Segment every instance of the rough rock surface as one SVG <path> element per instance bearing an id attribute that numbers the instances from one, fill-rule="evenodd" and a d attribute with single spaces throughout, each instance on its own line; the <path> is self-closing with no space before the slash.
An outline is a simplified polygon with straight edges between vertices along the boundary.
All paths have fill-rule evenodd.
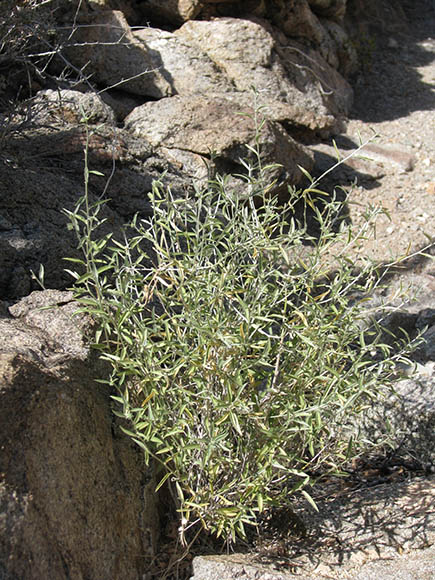
<path id="1" fill-rule="evenodd" d="M 231 82 L 223 73 L 212 59 L 204 52 L 195 46 L 188 43 L 181 36 L 157 29 L 151 28 L 145 28 L 133 32 L 134 37 L 146 46 L 155 57 L 151 57 L 154 63 L 154 68 L 161 70 L 171 87 L 171 94 L 181 95 L 206 94 L 210 92 L 233 92 L 234 88 Z"/>
<path id="2" fill-rule="evenodd" d="M 66 58 L 76 67 L 83 70 L 87 75 L 91 75 L 92 82 L 115 88 L 120 87 L 127 92 L 146 97 L 161 98 L 174 93 L 171 83 L 161 66 L 159 54 L 149 48 L 137 38 L 133 34 L 122 12 L 118 11 L 105 11 L 87 16 L 83 16 L 79 26 L 66 31 L 69 47 L 66 51 Z"/>
<path id="3" fill-rule="evenodd" d="M 315 51 L 306 48 L 296 42 L 272 32 L 264 21 L 256 21 L 232 18 L 220 18 L 210 22 L 200 21 L 189 21 L 175 33 L 180 37 L 200 48 L 226 75 L 238 92 L 250 92 L 253 85 L 259 91 L 260 101 L 266 108 L 266 115 L 274 119 L 307 127 L 312 130 L 330 128 L 336 123 L 336 118 L 347 114 L 352 101 L 352 91 L 346 81 Z"/>
<path id="4" fill-rule="evenodd" d="M 144 16 L 155 19 L 160 19 L 176 25 L 196 17 L 205 3 L 200 0 L 143 0 L 140 4 L 140 9 Z"/>
<path id="5" fill-rule="evenodd" d="M 152 473 L 144 464 L 143 455 L 122 432 L 111 411 L 110 398 L 106 387 L 97 384 L 93 378 L 104 375 L 104 369 L 99 368 L 84 345 L 82 332 L 88 324 L 84 318 L 72 318 L 76 307 L 70 293 L 52 290 L 34 293 L 10 308 L 10 315 L 0 318 L 0 450 L 0 577 L 9 579 L 16 578 L 96 579 L 121 578 L 139 580 L 155 548 L 159 528 L 156 508 Z"/>
<path id="6" fill-rule="evenodd" d="M 69 33 L 66 57 L 76 67 L 84 70 L 92 82 L 122 89 L 133 94 L 157 99 L 179 94 L 251 92 L 252 85 L 265 95 L 264 101 L 273 118 L 314 129 L 331 129 L 337 121 L 348 114 L 352 100 L 352 91 L 346 80 L 337 72 L 340 62 L 337 51 L 346 44 L 345 31 L 331 24 L 330 34 L 311 12 L 306 3 L 306 10 L 314 19 L 320 31 L 314 40 L 319 50 L 312 49 L 297 42 L 299 35 L 293 35 L 293 40 L 279 34 L 279 28 L 273 29 L 266 21 L 232 18 L 220 18 L 210 21 L 189 21 L 173 34 L 163 30 L 147 27 L 133 31 L 120 11 L 106 11 L 82 19 L 81 26 Z"/>
<path id="7" fill-rule="evenodd" d="M 197 97 L 174 97 L 144 104 L 134 110 L 125 120 L 125 127 L 135 135 L 144 137 L 158 150 L 162 147 L 171 152 L 175 160 L 186 161 L 178 156 L 179 151 L 203 156 L 205 160 L 213 154 L 221 160 L 232 164 L 228 169 L 233 170 L 237 167 L 239 172 L 243 170 L 239 159 L 249 157 L 246 145 L 255 146 L 256 130 L 252 109 L 245 111 L 252 116 L 242 116 L 237 106 L 221 97 Z M 271 172 L 270 178 L 278 180 L 277 187 L 284 187 L 288 182 L 297 183 L 303 175 L 296 165 L 310 168 L 312 164 L 311 156 L 287 134 L 278 123 L 269 121 L 264 126 L 259 139 L 264 163 L 277 163 L 281 166 Z"/>
<path id="8" fill-rule="evenodd" d="M 47 124 L 53 125 L 58 124 L 79 124 L 84 117 L 88 118 L 90 123 L 94 124 L 99 123 L 105 123 L 112 124 L 116 121 L 113 109 L 103 101 L 101 97 L 92 92 L 83 92 L 65 89 L 56 91 L 51 89 L 39 91 L 32 102 L 32 121 L 38 125 Z"/>

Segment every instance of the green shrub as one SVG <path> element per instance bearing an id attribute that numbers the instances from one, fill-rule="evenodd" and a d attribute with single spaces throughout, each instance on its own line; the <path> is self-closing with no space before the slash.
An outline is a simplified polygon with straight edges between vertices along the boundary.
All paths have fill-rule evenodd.
<path id="1" fill-rule="evenodd" d="M 367 235 L 375 209 L 367 217 L 367 226 L 354 233 L 350 225 L 336 223 L 339 204 L 334 199 L 316 203 L 323 194 L 316 189 L 317 181 L 303 191 L 291 191 L 289 202 L 280 207 L 263 178 L 268 168 L 262 166 L 260 151 L 251 147 L 252 164 L 247 166 L 246 197 L 233 195 L 224 176 L 180 200 L 156 181 L 150 198 L 154 215 L 129 223 L 124 241 L 98 237 L 100 202 L 90 206 L 87 192 L 74 212 L 69 212 L 72 226 L 78 234 L 84 258 L 76 261 L 76 291 L 84 309 L 99 323 L 93 344 L 113 369 L 109 383 L 115 390 L 116 414 L 129 420 L 126 432 L 161 469 L 161 477 L 176 493 L 181 523 L 181 535 L 195 523 L 230 540 L 245 533 L 244 524 L 255 524 L 258 513 L 269 506 L 288 504 L 297 491 L 308 495 L 306 488 L 316 474 L 339 470 L 360 448 L 354 419 L 379 395 L 394 376 L 396 355 L 381 342 L 377 326 L 368 326 L 363 298 L 380 283 L 380 276 L 368 260 L 362 262 L 357 273 L 349 252 L 357 241 Z M 307 224 L 317 222 L 317 236 L 310 234 Z M 86 168 L 86 190 L 90 173 Z"/>

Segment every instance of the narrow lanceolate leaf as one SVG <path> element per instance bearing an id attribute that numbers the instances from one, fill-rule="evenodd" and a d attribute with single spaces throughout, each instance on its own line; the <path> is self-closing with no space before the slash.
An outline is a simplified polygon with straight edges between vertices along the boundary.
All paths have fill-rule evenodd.
<path id="1" fill-rule="evenodd" d="M 157 485 L 155 489 L 156 492 L 160 490 L 160 489 L 171 476 L 171 473 L 169 472 L 165 474 Z"/>
<path id="2" fill-rule="evenodd" d="M 145 407 L 151 400 L 156 394 L 156 392 L 154 389 L 144 400 L 141 404 L 142 407 Z"/>
<path id="3" fill-rule="evenodd" d="M 312 507 L 318 512 L 318 507 L 311 495 L 305 490 L 301 490 L 301 492 L 302 494 Z"/>
<path id="4" fill-rule="evenodd" d="M 304 176 L 308 178 L 311 183 L 312 181 L 313 183 L 314 179 L 307 170 L 303 167 L 299 165 L 297 165 L 298 169 L 302 172 Z"/>

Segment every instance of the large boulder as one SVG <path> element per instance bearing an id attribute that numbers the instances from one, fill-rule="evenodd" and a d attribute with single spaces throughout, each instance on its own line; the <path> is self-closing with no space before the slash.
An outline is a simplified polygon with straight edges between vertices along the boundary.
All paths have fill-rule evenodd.
<path id="1" fill-rule="evenodd" d="M 251 19 L 255 17 L 268 20 L 278 29 L 284 32 L 288 38 L 297 40 L 315 48 L 332 67 L 337 68 L 340 63 L 336 52 L 346 50 L 352 57 L 353 50 L 350 42 L 336 46 L 334 39 L 329 33 L 330 22 L 340 28 L 340 37 L 347 37 L 342 25 L 344 15 L 346 11 L 346 0 L 273 0 L 251 0 L 243 2 L 218 2 L 206 3 L 200 15 L 202 20 L 209 20 L 221 16 L 228 16 L 245 19 Z M 346 69 L 340 69 L 346 74 Z"/>
<path id="2" fill-rule="evenodd" d="M 243 112 L 237 104 L 226 100 L 221 94 L 220 98 L 199 96 L 193 97 L 174 97 L 144 104 L 134 110 L 126 119 L 126 128 L 132 133 L 146 138 L 158 151 L 162 151 L 185 166 L 190 163 L 195 166 L 200 158 L 204 159 L 203 167 L 210 166 L 217 160 L 217 167 L 235 173 L 244 172 L 240 159 L 250 158 L 246 145 L 255 146 L 257 136 L 264 164 L 276 163 L 281 164 L 268 172 L 268 181 L 277 180 L 276 189 L 286 189 L 287 185 L 297 183 L 303 175 L 297 165 L 311 170 L 312 159 L 309 153 L 286 133 L 278 123 L 271 121 L 266 122 L 259 133 L 254 120 L 254 110 L 247 108 Z"/>
<path id="3" fill-rule="evenodd" d="M 320 45 L 321 52 L 325 59 L 330 63 L 334 63 L 335 67 L 344 78 L 348 78 L 356 72 L 359 67 L 358 54 L 355 45 L 341 24 L 333 20 L 329 19 L 321 18 L 320 21 L 325 32 L 324 42 Z"/>
<path id="4" fill-rule="evenodd" d="M 178 95 L 195 94 L 224 93 L 244 104 L 254 85 L 259 92 L 262 105 L 267 105 L 267 115 L 273 119 L 314 130 L 331 130 L 339 119 L 348 114 L 352 101 L 352 88 L 336 70 L 344 59 L 346 40 L 344 31 L 337 25 L 325 29 L 306 3 L 306 9 L 317 32 L 308 34 L 308 38 L 318 45 L 320 52 L 288 37 L 265 21 L 236 18 L 218 18 L 211 21 L 188 21 L 174 33 L 148 27 L 133 31 L 121 13 L 114 11 L 98 13 L 71 33 L 66 55 L 75 67 L 83 70 L 95 84 L 119 88 L 136 95 L 157 99 Z M 289 7 L 278 19 L 279 28 L 292 35 L 294 25 L 298 38 L 304 38 L 303 29 L 288 13 Z M 287 20 L 293 24 L 286 27 Z"/>
<path id="5" fill-rule="evenodd" d="M 196 46 L 191 44 L 182 37 L 159 29 L 147 27 L 133 32 L 134 37 L 140 41 L 149 51 L 154 63 L 154 68 L 159 69 L 171 85 L 172 94 L 184 95 L 189 94 L 206 94 L 210 92 L 233 92 L 234 88 L 231 82 L 219 68 L 217 64 L 202 50 Z"/>
<path id="6" fill-rule="evenodd" d="M 32 107 L 32 122 L 38 125 L 48 124 L 52 125 L 61 124 L 66 124 L 77 125 L 86 118 L 89 119 L 89 123 L 108 123 L 113 125 L 115 122 L 115 115 L 113 109 L 103 101 L 101 97 L 94 92 L 82 92 L 75 90 L 56 90 L 49 89 L 39 91 L 31 103 Z"/>
<path id="7" fill-rule="evenodd" d="M 281 0 L 276 4 L 269 4 L 266 16 L 274 25 L 278 29 L 284 32 L 287 38 L 301 42 L 306 52 L 310 46 L 314 54 L 319 54 L 328 65 L 344 74 L 348 74 L 351 67 L 342 65 L 348 60 L 352 62 L 352 68 L 356 67 L 356 57 L 354 49 L 342 25 L 345 9 L 341 2 L 340 10 L 334 0 L 320 0 L 315 9 L 307 0 L 295 0 L 287 1 Z"/>
<path id="8" fill-rule="evenodd" d="M 55 291 L 36 292 L 10 308 L 10 315 L 0 319 L 0 474 L 0 578 L 27 580 L 48 578 L 105 580 L 109 578 L 141 580 L 155 550 L 159 527 L 152 471 L 146 467 L 142 452 L 121 432 L 120 425 L 111 412 L 110 393 L 106 387 L 96 383 L 95 378 L 105 378 L 105 370 L 90 354 L 83 341 L 83 332 L 88 325 L 86 318 L 73 316 L 77 308 L 70 293 Z"/>
<path id="9" fill-rule="evenodd" d="M 308 0 L 278 0 L 275 6 L 270 6 L 268 14 L 274 24 L 283 30 L 287 36 L 297 38 L 304 38 L 316 44 L 320 44 L 324 36 L 324 32 L 315 14 L 311 11 Z"/>
<path id="10" fill-rule="evenodd" d="M 277 33 L 266 22 L 231 18 L 222 18 L 209 21 L 189 21 L 174 33 L 179 37 L 201 49 L 226 75 L 238 92 L 242 92 L 242 99 L 250 93 L 253 85 L 258 91 L 260 104 L 266 105 L 268 117 L 282 122 L 305 127 L 311 130 L 331 129 L 336 123 L 337 119 L 348 114 L 352 101 L 352 89 L 340 74 L 326 62 L 318 52 Z"/>
<path id="11" fill-rule="evenodd" d="M 172 95 L 174 91 L 170 79 L 160 65 L 159 60 L 159 55 L 134 36 L 126 19 L 122 12 L 108 10 L 82 16 L 80 20 L 80 26 L 71 26 L 64 31 L 65 39 L 64 58 L 75 67 L 83 71 L 83 76 L 87 76 L 92 83 L 122 89 L 127 92 L 143 96 L 158 98 Z"/>

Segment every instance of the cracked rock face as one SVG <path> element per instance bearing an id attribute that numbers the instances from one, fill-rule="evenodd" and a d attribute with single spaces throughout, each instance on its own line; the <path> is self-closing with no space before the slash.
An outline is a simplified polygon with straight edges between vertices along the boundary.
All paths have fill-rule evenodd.
<path id="1" fill-rule="evenodd" d="M 43 112 L 40 105 L 46 103 L 47 92 L 37 97 L 35 107 L 38 115 L 44 116 L 44 125 L 48 114 L 52 120 L 50 125 L 24 131 L 8 140 L 8 163 L 1 166 L 0 195 L 1 218 L 0 225 L 0 297 L 8 301 L 24 296 L 38 287 L 32 273 L 37 274 L 42 263 L 45 270 L 45 286 L 51 288 L 65 288 L 71 286 L 72 278 L 65 270 L 68 266 L 65 257 L 79 258 L 78 243 L 74 233 L 67 228 L 69 221 L 64 209 L 73 211 L 83 193 L 83 153 L 87 140 L 85 128 L 69 121 L 78 114 L 82 94 L 77 91 L 61 91 L 62 100 L 58 105 Z M 111 232 L 119 236 L 123 225 L 137 213 L 143 217 L 151 212 L 147 194 L 151 190 L 153 179 L 161 179 L 164 172 L 163 182 L 172 186 L 177 193 L 187 186 L 187 179 L 166 159 L 154 153 L 149 141 L 109 125 L 90 124 L 89 151 L 90 170 L 99 170 L 104 176 L 91 175 L 89 190 L 90 202 L 94 203 L 104 190 L 109 202 L 101 209 L 101 217 L 108 221 L 100 228 L 99 236 Z M 116 170 L 108 184 L 107 180 L 115 166 Z M 102 113 L 108 108 L 103 102 Z M 99 116 L 92 118 L 97 124 Z"/>

